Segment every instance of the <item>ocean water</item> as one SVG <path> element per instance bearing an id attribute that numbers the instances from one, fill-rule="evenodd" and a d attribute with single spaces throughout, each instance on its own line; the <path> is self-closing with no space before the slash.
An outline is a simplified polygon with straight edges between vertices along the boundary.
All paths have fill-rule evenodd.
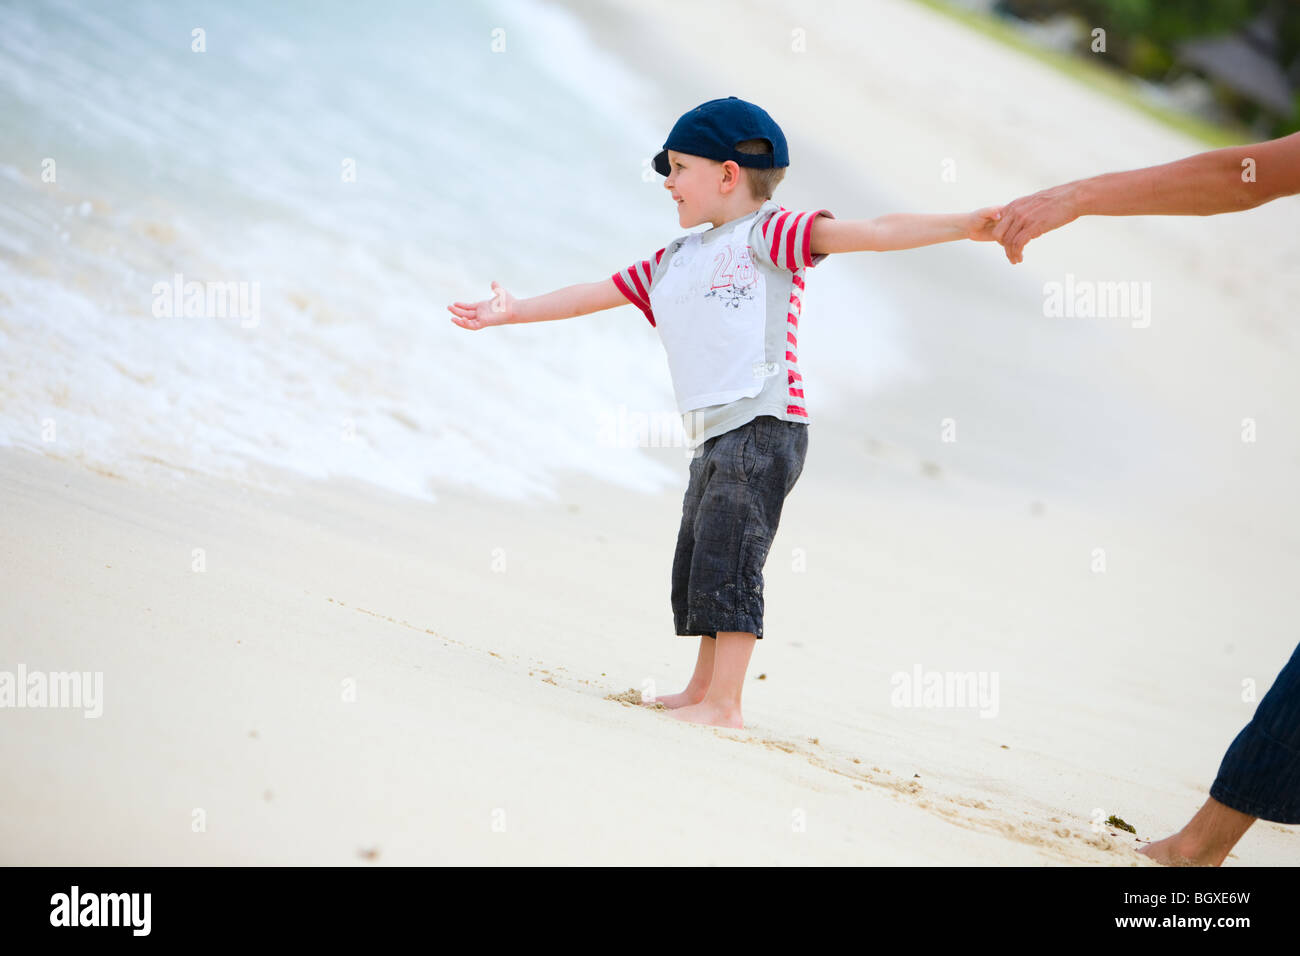
<path id="1" fill-rule="evenodd" d="M 681 233 L 661 181 L 646 165 L 685 104 L 661 102 L 655 82 L 604 52 L 573 13 L 539 0 L 466 4 L 394 2 L 363 9 L 339 2 L 289 4 L 5 0 L 0 11 L 0 440 L 124 475 L 215 474 L 274 486 L 277 468 L 316 478 L 349 477 L 431 502 L 452 484 L 510 498 L 553 497 L 558 475 L 574 470 L 644 492 L 683 484 L 685 473 L 646 453 L 637 422 L 672 422 L 676 432 L 648 440 L 684 445 L 658 335 L 631 306 L 570 320 L 469 332 L 450 323 L 447 302 L 488 298 L 493 278 L 521 297 L 605 277 Z M 801 360 L 820 393 L 809 393 L 814 415 L 875 377 L 883 381 L 904 362 L 888 340 L 860 344 L 854 366 L 836 367 L 830 343 L 820 369 L 810 333 Z M 808 296 L 807 316 L 852 299 L 854 311 L 889 309 L 841 275 Z"/>

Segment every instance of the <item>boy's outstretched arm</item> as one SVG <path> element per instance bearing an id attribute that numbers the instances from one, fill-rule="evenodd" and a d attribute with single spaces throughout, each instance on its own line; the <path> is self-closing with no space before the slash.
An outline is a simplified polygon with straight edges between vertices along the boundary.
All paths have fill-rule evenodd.
<path id="1" fill-rule="evenodd" d="M 598 281 L 568 286 L 543 295 L 518 300 L 496 281 L 491 283 L 494 294 L 492 298 L 475 303 L 457 301 L 447 307 L 452 314 L 452 321 L 464 329 L 475 330 L 492 326 L 564 319 L 625 305 L 629 301 L 618 289 L 611 278 Z"/>
<path id="2" fill-rule="evenodd" d="M 846 220 L 817 217 L 811 227 L 810 245 L 813 254 L 865 251 L 889 251 L 915 248 L 938 243 L 965 239 L 988 241 L 992 239 L 992 231 L 1001 215 L 1001 207 L 988 207 L 970 213 L 954 214 L 893 214 L 869 220 Z"/>

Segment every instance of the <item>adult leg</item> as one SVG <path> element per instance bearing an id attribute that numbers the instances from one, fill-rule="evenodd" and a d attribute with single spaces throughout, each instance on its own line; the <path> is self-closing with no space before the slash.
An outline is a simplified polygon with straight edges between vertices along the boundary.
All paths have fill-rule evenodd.
<path id="1" fill-rule="evenodd" d="M 1210 799 L 1179 832 L 1138 851 L 1165 864 L 1219 866 L 1257 817 L 1286 824 L 1300 823 L 1300 646 L 1298 646 L 1257 707 L 1254 716 L 1233 741 L 1223 759 L 1210 792 Z"/>
<path id="2" fill-rule="evenodd" d="M 1223 805 L 1211 797 L 1188 823 L 1178 833 L 1139 849 L 1139 852 L 1163 864 L 1178 866 L 1219 866 L 1257 818 Z"/>

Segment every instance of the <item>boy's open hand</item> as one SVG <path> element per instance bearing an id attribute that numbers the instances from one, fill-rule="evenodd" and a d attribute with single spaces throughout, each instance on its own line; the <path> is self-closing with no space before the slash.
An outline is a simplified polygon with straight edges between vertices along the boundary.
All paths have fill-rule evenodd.
<path id="1" fill-rule="evenodd" d="M 455 302 L 447 307 L 453 316 L 452 321 L 460 327 L 471 330 L 510 323 L 515 319 L 515 299 L 506 289 L 494 280 L 491 284 L 494 294 L 493 298 L 476 303 Z"/>
<path id="2" fill-rule="evenodd" d="M 967 238 L 976 241 L 993 241 L 993 231 L 1002 217 L 1003 207 L 999 206 L 982 208 L 969 214 L 967 222 Z"/>

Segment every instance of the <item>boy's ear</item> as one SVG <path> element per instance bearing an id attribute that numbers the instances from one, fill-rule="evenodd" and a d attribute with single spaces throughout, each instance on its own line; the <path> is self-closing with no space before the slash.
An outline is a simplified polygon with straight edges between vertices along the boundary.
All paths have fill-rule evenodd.
<path id="1" fill-rule="evenodd" d="M 733 160 L 728 160 L 720 163 L 724 173 L 721 188 L 723 192 L 729 192 L 730 190 L 738 187 L 741 181 L 741 169 L 738 163 Z"/>

